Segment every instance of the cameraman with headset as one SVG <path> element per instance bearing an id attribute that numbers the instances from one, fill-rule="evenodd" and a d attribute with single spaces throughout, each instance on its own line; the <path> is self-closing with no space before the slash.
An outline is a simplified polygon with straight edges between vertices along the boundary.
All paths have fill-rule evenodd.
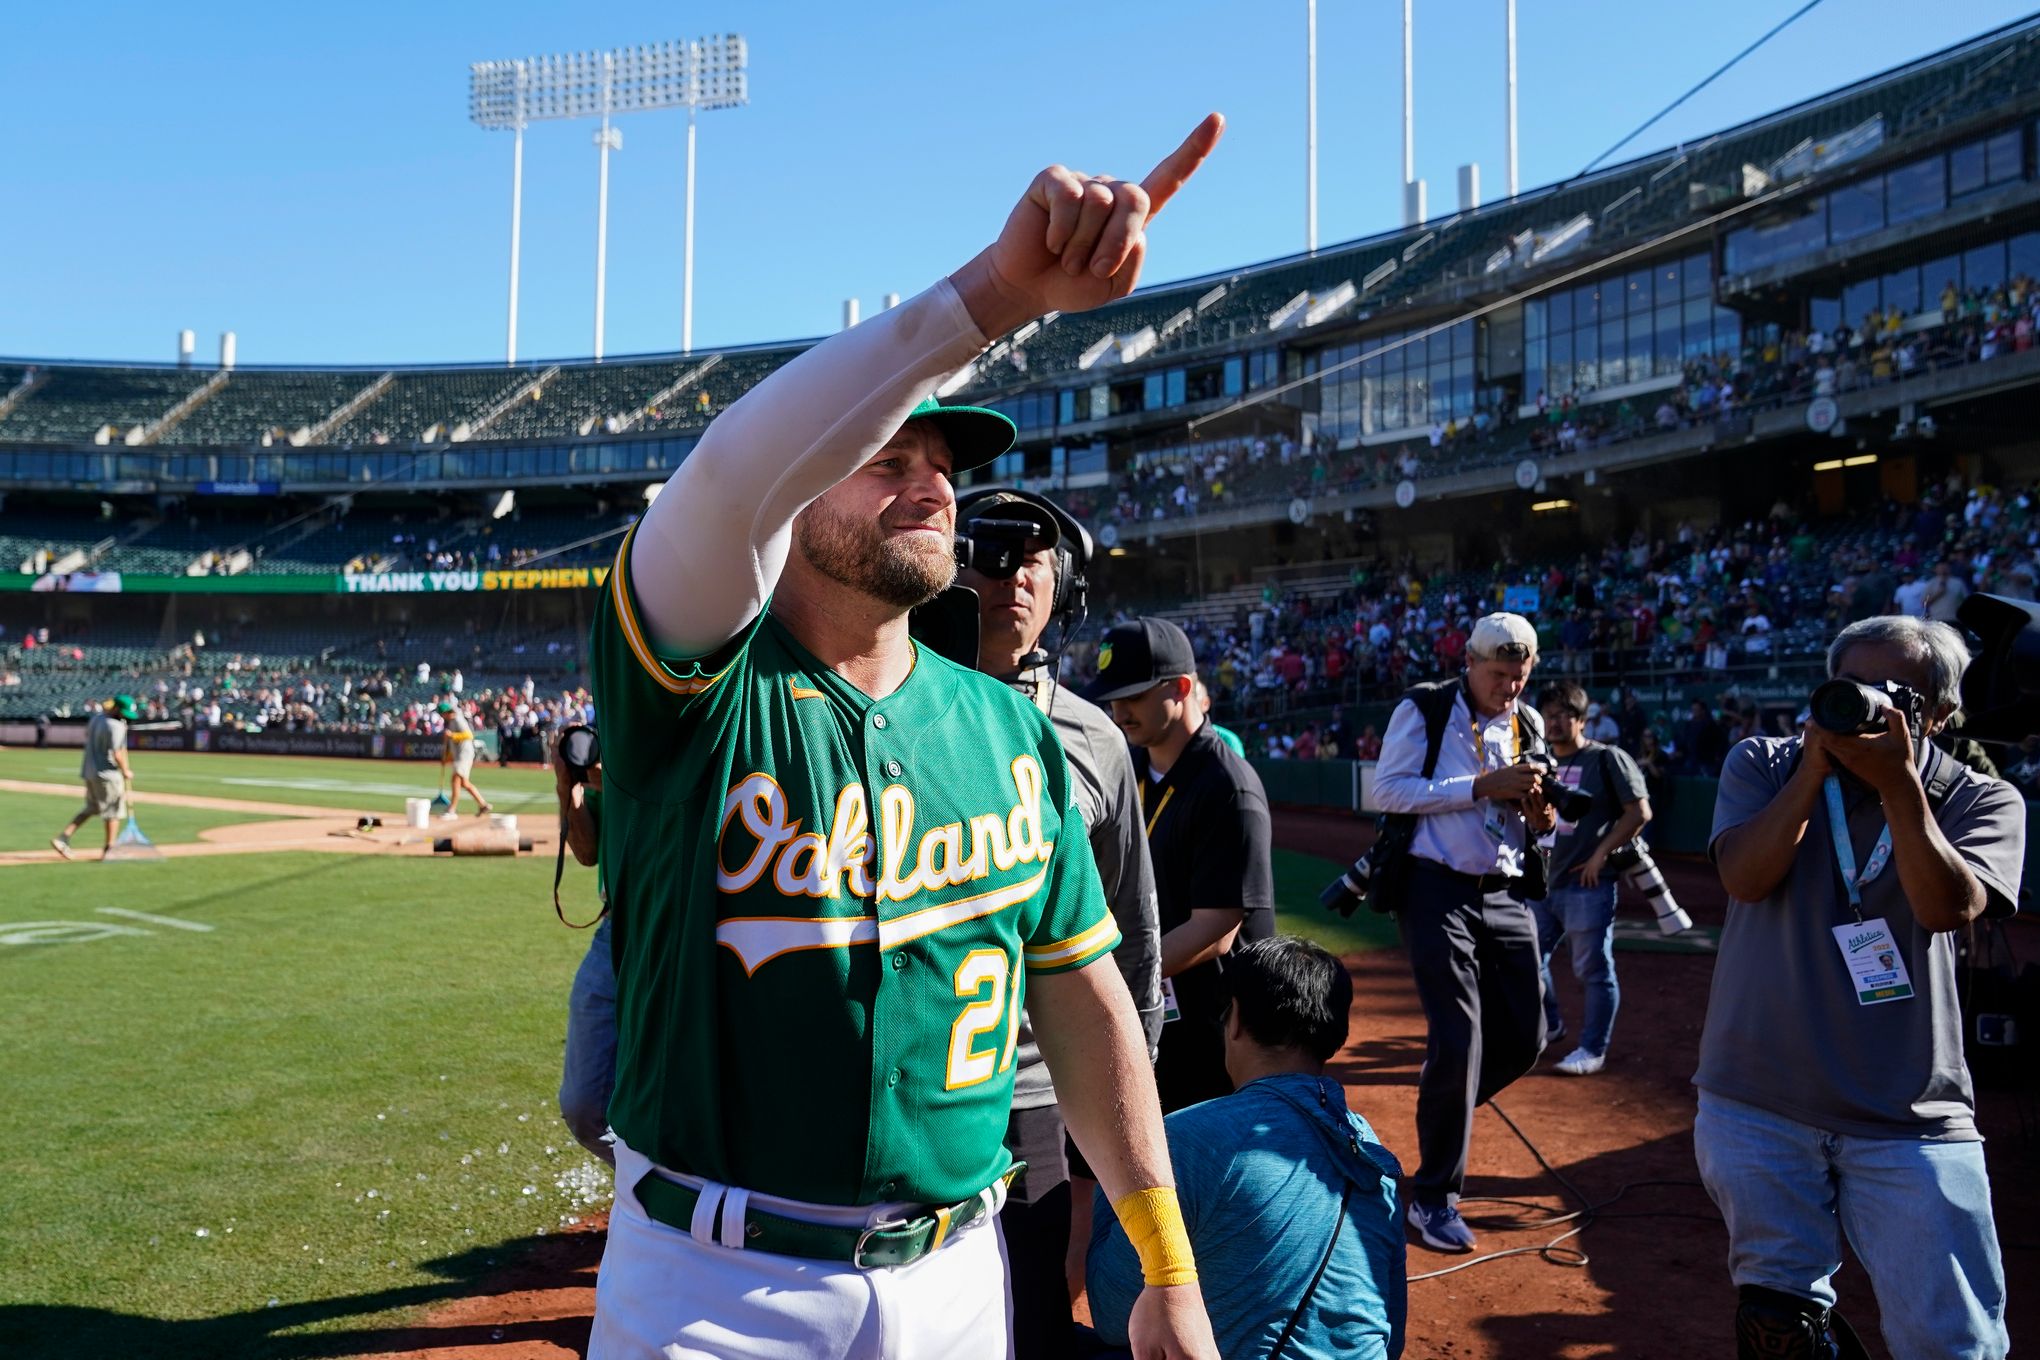
<path id="1" fill-rule="evenodd" d="M 1122 935 L 1113 955 L 1137 1007 L 1152 1060 L 1162 1027 L 1159 920 L 1154 876 L 1140 814 L 1139 792 L 1125 740 L 1102 709 L 1058 685 L 1048 640 L 1059 649 L 1081 625 L 1085 611 L 1091 536 L 1061 505 L 1024 490 L 990 489 L 963 494 L 957 508 L 958 542 L 970 545 L 956 584 L 977 595 L 977 667 L 1026 695 L 1048 716 L 1064 749 L 1105 898 Z M 1073 1176 L 1090 1185 L 1089 1170 L 1067 1139 L 1054 1088 L 1023 1011 L 1007 1144 L 1014 1157 L 1027 1163 L 1001 1214 L 1013 1293 L 1014 1353 L 1020 1360 L 1068 1355 L 1072 1344 L 1071 1302 L 1065 1267 L 1072 1243 Z"/>
<path id="2" fill-rule="evenodd" d="M 1950 624 L 1885 615 L 1849 625 L 1833 641 L 1802 737 L 1748 739 L 1735 746 L 1722 770 L 1710 850 L 1729 900 L 1701 1043 L 1694 1145 L 1701 1175 L 1729 1230 L 1739 1356 L 1790 1359 L 1864 1354 L 1833 1308 L 1844 1236 L 1869 1274 L 1892 1354 L 1993 1360 L 2008 1353 L 2005 1283 L 1963 1043 L 1954 934 L 1979 918 L 2015 911 L 2023 861 L 2025 805 L 2015 788 L 1967 769 L 1928 740 L 1958 711 L 1969 648 Z"/>
<path id="3" fill-rule="evenodd" d="M 1492 613 L 1478 620 L 1466 645 L 1466 670 L 1458 679 L 1416 686 L 1397 703 L 1384 737 L 1374 785 L 1374 800 L 1383 811 L 1416 818 L 1399 921 L 1429 1031 L 1418 1096 L 1419 1167 L 1410 1179 L 1408 1220 L 1426 1246 L 1442 1251 L 1471 1252 L 1476 1240 L 1456 1208 L 1468 1161 L 1474 1110 L 1532 1067 L 1544 1043 L 1538 931 L 1526 900 L 1545 896 L 1544 861 L 1535 841 L 1557 823 L 1543 788 L 1548 765 L 1539 713 L 1521 699 L 1537 660 L 1537 632 L 1520 614 Z"/>

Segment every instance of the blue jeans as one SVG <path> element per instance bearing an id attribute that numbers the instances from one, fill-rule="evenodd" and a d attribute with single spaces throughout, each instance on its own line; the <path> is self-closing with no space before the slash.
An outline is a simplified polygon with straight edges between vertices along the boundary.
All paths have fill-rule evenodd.
<path id="1" fill-rule="evenodd" d="M 614 1162 L 608 1136 L 607 1110 L 614 1087 L 617 1043 L 615 974 L 610 944 L 611 918 L 605 915 L 597 926 L 572 984 L 559 1103 L 563 1118 L 574 1138 L 602 1160 Z"/>
<path id="2" fill-rule="evenodd" d="M 1538 927 L 1541 973 L 1547 1034 L 1560 1033 L 1562 1025 L 1552 984 L 1549 962 L 1562 935 L 1566 941 L 1574 973 L 1585 991 L 1585 1011 L 1579 1047 L 1598 1056 L 1607 1052 L 1619 999 L 1613 954 L 1612 925 L 1616 903 L 1616 884 L 1613 876 L 1605 874 L 1599 887 L 1588 888 L 1577 885 L 1553 888 L 1547 898 L 1530 902 Z"/>
<path id="3" fill-rule="evenodd" d="M 1908 1137 L 1874 1138 L 1834 1133 L 1701 1090 L 1694 1130 L 1696 1157 L 1703 1181 L 1729 1228 L 1731 1277 L 1736 1284 L 1768 1287 L 1831 1307 L 1837 1298 L 1831 1280 L 1841 1264 L 1843 1235 L 1872 1279 L 1886 1342 L 1894 1356 L 1994 1360 L 2007 1355 L 2006 1290 L 1981 1142 L 1930 1142 Z"/>

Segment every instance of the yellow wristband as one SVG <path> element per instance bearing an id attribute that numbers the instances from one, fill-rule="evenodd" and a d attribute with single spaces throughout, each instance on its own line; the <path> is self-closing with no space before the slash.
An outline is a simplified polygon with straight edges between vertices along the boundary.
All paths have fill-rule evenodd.
<path id="1" fill-rule="evenodd" d="M 1198 1279 L 1193 1254 L 1174 1187 L 1158 1187 L 1135 1191 L 1114 1202 L 1112 1206 L 1140 1261 L 1145 1285 L 1170 1286 L 1194 1283 Z"/>

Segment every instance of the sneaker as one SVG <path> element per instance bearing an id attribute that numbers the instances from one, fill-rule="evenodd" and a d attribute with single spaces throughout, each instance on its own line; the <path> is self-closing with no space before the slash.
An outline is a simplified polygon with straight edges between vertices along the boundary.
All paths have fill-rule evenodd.
<path id="1" fill-rule="evenodd" d="M 1547 1049 L 1552 1048 L 1564 1041 L 1569 1033 L 1567 1026 L 1562 1022 L 1555 1028 L 1548 1028 L 1545 1035 L 1545 1044 Z"/>
<path id="2" fill-rule="evenodd" d="M 64 860 L 71 860 L 75 858 L 73 851 L 68 841 L 58 836 L 50 841 L 51 848 L 57 852 Z"/>
<path id="3" fill-rule="evenodd" d="M 1470 1252 L 1475 1248 L 1476 1239 L 1454 1205 L 1429 1206 L 1413 1202 L 1407 1212 L 1407 1221 L 1417 1232 L 1422 1242 L 1434 1250 L 1457 1253 Z"/>
<path id="4" fill-rule="evenodd" d="M 452 810 L 448 810 L 440 815 L 440 821 L 451 822 L 459 820 L 460 814 Z"/>
<path id="5" fill-rule="evenodd" d="M 1557 1064 L 1557 1070 L 1568 1075 L 1579 1076 L 1590 1075 L 1601 1071 L 1606 1062 L 1605 1055 L 1591 1053 L 1582 1047 L 1575 1050 Z"/>
<path id="6" fill-rule="evenodd" d="M 477 816 L 484 817 L 491 815 L 493 812 L 493 804 L 483 804 L 477 811 Z"/>

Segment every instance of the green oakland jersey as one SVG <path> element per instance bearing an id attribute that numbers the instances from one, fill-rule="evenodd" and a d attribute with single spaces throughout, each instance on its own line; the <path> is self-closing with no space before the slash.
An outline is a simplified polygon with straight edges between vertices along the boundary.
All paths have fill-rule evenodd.
<path id="1" fill-rule="evenodd" d="M 605 739 L 601 853 L 612 909 L 619 1038 L 611 1121 L 621 1139 L 665 1166 L 774 1195 L 820 1203 L 953 1202 L 977 1193 L 1011 1164 L 1003 1145 L 1026 978 L 1101 961 L 1120 939 L 1100 888 L 1061 749 L 1045 716 L 1008 688 L 917 647 L 911 674 L 894 694 L 874 701 L 805 650 L 768 611 L 708 659 L 659 656 L 632 599 L 627 537 L 592 626 L 591 659 Z"/>

